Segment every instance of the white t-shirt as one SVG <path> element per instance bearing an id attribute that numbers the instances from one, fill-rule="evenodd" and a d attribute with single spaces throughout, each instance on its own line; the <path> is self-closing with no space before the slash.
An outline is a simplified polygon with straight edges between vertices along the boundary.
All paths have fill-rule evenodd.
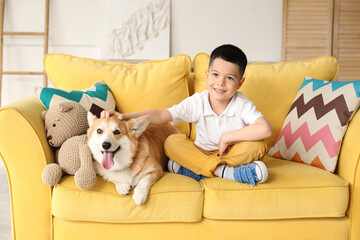
<path id="1" fill-rule="evenodd" d="M 220 137 L 225 132 L 237 130 L 254 123 L 259 117 L 264 117 L 261 113 L 257 111 L 255 106 L 251 101 L 247 99 L 243 93 L 237 91 L 225 110 L 221 115 L 217 115 L 211 108 L 209 100 L 208 91 L 206 90 L 200 93 L 196 93 L 178 104 L 168 108 L 172 116 L 172 123 L 175 124 L 182 121 L 194 123 L 196 128 L 196 137 L 195 144 L 205 150 L 210 151 L 217 150 Z"/>

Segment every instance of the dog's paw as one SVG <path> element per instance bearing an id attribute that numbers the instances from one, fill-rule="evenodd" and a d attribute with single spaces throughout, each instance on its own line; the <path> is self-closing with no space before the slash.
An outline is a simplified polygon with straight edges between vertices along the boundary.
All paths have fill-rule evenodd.
<path id="1" fill-rule="evenodd" d="M 130 184 L 124 183 L 117 183 L 116 185 L 115 183 L 116 189 L 116 190 L 119 194 L 123 195 L 127 195 L 129 192 L 130 188 Z"/>
<path id="2" fill-rule="evenodd" d="M 137 187 L 134 190 L 133 199 L 136 205 L 141 205 L 146 201 L 147 197 L 149 191 L 146 189 L 144 189 Z"/>

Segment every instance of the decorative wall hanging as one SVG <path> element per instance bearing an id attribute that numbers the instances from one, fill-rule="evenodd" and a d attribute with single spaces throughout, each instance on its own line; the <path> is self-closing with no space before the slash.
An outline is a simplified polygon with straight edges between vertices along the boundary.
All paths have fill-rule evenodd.
<path id="1" fill-rule="evenodd" d="M 109 0 L 109 31 L 111 31 L 111 35 L 108 40 L 107 59 L 152 59 L 165 58 L 169 57 L 170 47 L 170 0 Z"/>

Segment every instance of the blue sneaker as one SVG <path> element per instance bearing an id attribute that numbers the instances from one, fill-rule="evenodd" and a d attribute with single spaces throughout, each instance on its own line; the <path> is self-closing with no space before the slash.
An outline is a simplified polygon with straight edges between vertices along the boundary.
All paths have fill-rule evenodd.
<path id="1" fill-rule="evenodd" d="M 197 181 L 198 181 L 204 177 L 201 175 L 199 175 L 193 172 L 192 171 L 185 168 L 181 166 L 178 172 L 176 173 L 179 174 L 190 177 L 196 180 Z"/>
<path id="2" fill-rule="evenodd" d="M 205 178 L 201 175 L 199 175 L 181 166 L 181 165 L 170 159 L 169 158 L 168 164 L 168 168 L 169 172 L 170 172 L 174 173 L 179 174 L 190 177 L 198 181 L 203 178 Z"/>
<path id="3" fill-rule="evenodd" d="M 242 183 L 246 183 L 250 184 L 254 186 L 256 182 L 261 183 L 262 183 L 266 181 L 268 177 L 268 172 L 265 164 L 261 161 L 253 161 L 255 162 L 249 164 L 240 166 L 235 168 L 234 171 L 234 176 L 236 181 Z"/>

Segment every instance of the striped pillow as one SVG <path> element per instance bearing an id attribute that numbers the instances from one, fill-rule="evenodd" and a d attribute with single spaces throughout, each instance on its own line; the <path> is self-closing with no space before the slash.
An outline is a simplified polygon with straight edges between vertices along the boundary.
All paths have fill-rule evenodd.
<path id="1" fill-rule="evenodd" d="M 103 81 L 99 80 L 93 84 L 90 88 L 78 91 L 70 90 L 63 90 L 54 88 L 42 87 L 35 89 L 35 94 L 36 96 L 44 106 L 48 110 L 53 104 L 61 102 L 67 99 L 80 103 L 86 110 L 91 112 L 95 115 L 100 116 L 101 111 L 106 110 L 115 110 L 115 101 L 110 89 Z"/>
<path id="2" fill-rule="evenodd" d="M 333 82 L 318 80 L 306 77 L 291 107 L 280 132 L 273 147 L 269 151 L 268 155 L 279 158 L 295 161 L 312 165 L 331 172 L 335 171 L 339 151 L 342 139 L 347 128 L 348 123 L 356 112 L 360 102 L 360 81 L 337 82 Z"/>

